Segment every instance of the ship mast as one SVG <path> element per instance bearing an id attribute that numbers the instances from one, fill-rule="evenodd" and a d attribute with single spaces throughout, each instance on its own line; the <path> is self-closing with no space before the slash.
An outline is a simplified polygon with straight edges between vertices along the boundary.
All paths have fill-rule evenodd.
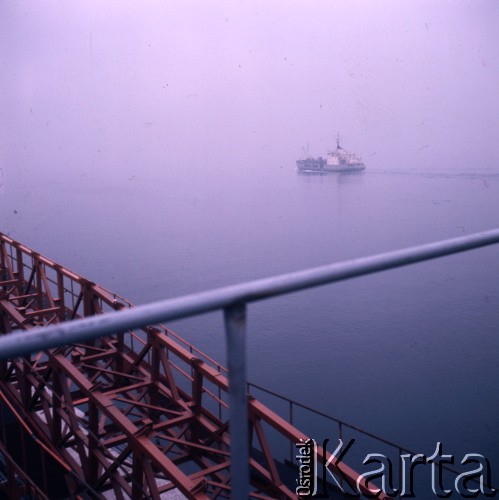
<path id="1" fill-rule="evenodd" d="M 340 148 L 339 139 L 339 131 L 337 134 L 337 149 Z"/>

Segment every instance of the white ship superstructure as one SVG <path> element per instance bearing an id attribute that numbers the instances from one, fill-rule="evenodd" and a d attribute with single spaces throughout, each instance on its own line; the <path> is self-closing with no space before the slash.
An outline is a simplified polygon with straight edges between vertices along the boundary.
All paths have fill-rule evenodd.
<path id="1" fill-rule="evenodd" d="M 335 151 L 328 151 L 326 161 L 326 165 L 325 169 L 329 171 L 336 171 L 340 172 L 361 170 L 365 169 L 365 165 L 362 161 L 361 157 L 353 153 L 348 152 L 341 147 L 339 141 L 339 136 L 337 139 L 337 146 Z"/>

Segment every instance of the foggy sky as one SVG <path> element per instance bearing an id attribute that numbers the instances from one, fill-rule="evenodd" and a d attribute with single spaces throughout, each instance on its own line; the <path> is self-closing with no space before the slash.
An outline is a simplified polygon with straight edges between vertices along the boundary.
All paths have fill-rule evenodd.
<path id="1" fill-rule="evenodd" d="M 495 1 L 415 1 L 219 2 L 100 2 L 1 2 L 0 9 L 1 112 L 0 165 L 6 177 L 16 170 L 57 176 L 85 171 L 127 176 L 139 169 L 145 174 L 187 163 L 193 169 L 245 170 L 283 165 L 291 169 L 307 143 L 312 154 L 324 154 L 340 132 L 345 147 L 361 154 L 370 168 L 455 168 L 477 170 L 499 168 L 499 7 Z"/>

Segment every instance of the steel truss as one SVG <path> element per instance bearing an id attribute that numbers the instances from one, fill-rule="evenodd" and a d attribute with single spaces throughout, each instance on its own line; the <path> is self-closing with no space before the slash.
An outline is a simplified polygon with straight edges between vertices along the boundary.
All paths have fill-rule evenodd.
<path id="1" fill-rule="evenodd" d="M 44 454 L 59 464 L 71 496 L 130 498 L 159 498 L 176 489 L 189 498 L 229 498 L 231 493 L 230 450 L 227 399 L 228 382 L 225 369 L 162 325 L 121 332 L 84 344 L 66 345 L 32 355 L 0 362 L 0 393 Z M 134 307 L 128 301 L 87 280 L 0 233 L 0 333 L 5 334 L 97 314 Z M 294 485 L 286 485 L 271 449 L 270 429 L 295 444 L 308 437 L 248 394 L 251 498 L 295 498 Z M 343 463 L 336 465 L 332 461 L 328 468 L 355 484 L 359 475 Z M 32 490 L 43 490 L 43 485 L 32 485 L 25 481 Z M 369 487 L 361 481 L 360 487 L 367 492 Z"/>

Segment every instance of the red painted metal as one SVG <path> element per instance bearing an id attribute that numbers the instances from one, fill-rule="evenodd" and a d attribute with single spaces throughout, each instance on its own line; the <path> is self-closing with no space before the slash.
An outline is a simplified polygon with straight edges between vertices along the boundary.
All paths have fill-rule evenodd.
<path id="1" fill-rule="evenodd" d="M 58 463 L 66 478 L 67 489 L 73 496 L 80 491 L 93 498 L 110 491 L 118 498 L 159 498 L 163 493 L 176 489 L 189 498 L 229 498 L 231 489 L 230 450 L 226 396 L 228 385 L 225 369 L 162 325 L 154 325 L 146 328 L 122 332 L 84 344 L 65 345 L 33 356 L 0 362 L 0 392 L 41 449 Z M 44 257 L 0 233 L 0 333 L 4 334 L 109 311 L 133 307 L 128 301 Z M 265 428 L 271 428 L 293 444 L 309 438 L 257 400 L 249 396 L 248 400 L 251 446 L 262 451 L 250 459 L 253 498 L 296 498 L 294 487 L 286 485 L 280 475 Z M 342 463 L 342 475 L 355 484 L 359 474 Z M 34 486 L 40 490 L 40 499 L 46 494 L 42 481 Z M 368 486 L 361 482 L 362 489 L 372 493 Z M 26 488 L 31 487 L 30 480 L 25 480 Z M 333 473 L 337 466 L 331 463 Z"/>

